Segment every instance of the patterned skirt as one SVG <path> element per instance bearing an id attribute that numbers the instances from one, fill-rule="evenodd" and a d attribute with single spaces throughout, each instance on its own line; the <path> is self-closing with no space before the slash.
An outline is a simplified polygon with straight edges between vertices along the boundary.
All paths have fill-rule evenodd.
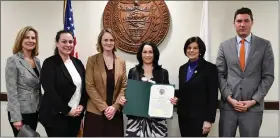
<path id="1" fill-rule="evenodd" d="M 164 119 L 146 118 L 142 117 L 128 116 L 128 118 L 126 132 L 125 136 L 128 137 L 167 137 L 168 133 L 167 128 L 167 121 Z"/>

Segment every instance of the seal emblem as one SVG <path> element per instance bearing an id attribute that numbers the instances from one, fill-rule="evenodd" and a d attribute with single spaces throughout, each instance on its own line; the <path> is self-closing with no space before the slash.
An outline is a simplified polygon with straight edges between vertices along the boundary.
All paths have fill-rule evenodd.
<path id="1" fill-rule="evenodd" d="M 136 54 L 140 45 L 145 41 L 149 41 L 153 42 L 158 45 L 163 41 L 168 32 L 170 23 L 170 14 L 167 6 L 163 0 L 158 0 L 154 1 L 150 0 L 139 0 L 141 1 L 135 0 L 109 0 L 105 8 L 103 16 L 103 28 L 110 28 L 114 31 L 116 35 L 116 39 L 115 43 L 118 48 L 126 52 Z"/>

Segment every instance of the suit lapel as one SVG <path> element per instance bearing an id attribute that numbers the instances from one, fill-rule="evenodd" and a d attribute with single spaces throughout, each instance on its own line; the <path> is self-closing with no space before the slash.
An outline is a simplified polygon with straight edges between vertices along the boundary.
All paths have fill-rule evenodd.
<path id="1" fill-rule="evenodd" d="M 250 62 L 248 62 L 252 60 L 251 59 L 255 51 L 256 47 L 256 38 L 252 33 L 252 37 L 250 46 L 249 47 L 250 49 L 245 65 L 246 63 L 244 71 L 245 70 L 246 70 L 247 67 Z"/>
<path id="2" fill-rule="evenodd" d="M 19 52 L 18 55 L 21 59 L 20 62 L 32 75 L 38 78 L 38 77 L 34 71 L 31 66 L 24 58 L 23 53 Z M 36 64 L 35 58 L 34 60 L 35 64 Z"/>
<path id="3" fill-rule="evenodd" d="M 180 81 L 186 83 L 186 77 L 188 69 L 189 62 L 188 62 L 182 67 L 180 75 L 180 79 L 183 81 Z"/>
<path id="4" fill-rule="evenodd" d="M 99 53 L 97 60 L 99 70 L 101 74 L 104 86 L 105 89 L 107 85 L 107 74 L 106 73 L 104 61 L 102 53 Z"/>
<path id="5" fill-rule="evenodd" d="M 233 63 L 236 63 L 241 71 L 242 71 L 239 60 L 238 56 L 238 52 L 237 45 L 238 45 L 237 38 L 235 37 L 233 38 L 232 38 L 230 43 L 232 43 L 228 46 L 230 46 L 230 51 L 233 51 L 231 52 L 232 54 L 231 58 L 232 56 L 233 58 Z"/>
<path id="6" fill-rule="evenodd" d="M 67 79 L 73 82 L 72 78 L 65 65 L 63 64 L 65 63 L 61 64 L 61 67 L 63 72 Z"/>
<path id="7" fill-rule="evenodd" d="M 191 77 L 187 82 L 187 83 L 193 80 L 198 74 L 198 66 L 194 71 L 193 75 Z M 189 71 L 189 70 L 188 69 L 188 71 Z"/>
<path id="8" fill-rule="evenodd" d="M 38 59 L 34 57 L 34 62 L 35 60 L 36 67 L 39 73 L 40 76 L 41 67 L 40 64 L 39 59 Z"/>
<path id="9" fill-rule="evenodd" d="M 116 86 L 119 75 L 120 69 L 120 63 L 121 65 L 119 58 L 115 57 L 115 64 L 114 62 L 115 66 L 114 77 L 115 88 Z"/>
<path id="10" fill-rule="evenodd" d="M 188 82 L 187 80 L 187 83 L 191 81 L 196 77 L 198 76 L 201 71 L 201 70 L 203 67 L 201 66 L 203 66 L 205 62 L 204 59 L 199 59 L 198 64 L 196 68 L 197 69 L 195 69 L 193 74 L 189 80 Z M 186 67 L 188 68 L 188 66 Z M 188 71 L 190 70 L 186 70 Z M 189 66 L 189 63 L 188 64 Z"/>
<path id="11" fill-rule="evenodd" d="M 58 63 L 58 65 L 61 69 L 65 77 L 72 82 L 73 82 L 72 78 L 65 65 L 62 59 L 58 53 L 56 56 Z"/>

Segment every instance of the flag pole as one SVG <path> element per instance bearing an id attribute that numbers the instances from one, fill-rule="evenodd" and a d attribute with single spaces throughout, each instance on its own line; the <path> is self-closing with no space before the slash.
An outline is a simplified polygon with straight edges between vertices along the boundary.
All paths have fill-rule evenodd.
<path id="1" fill-rule="evenodd" d="M 211 51 L 209 39 L 209 16 L 208 1 L 203 1 L 202 8 L 201 20 L 200 31 L 200 36 L 202 40 L 203 40 L 206 46 L 205 58 L 206 60 L 211 61 L 211 57 L 210 55 Z"/>
<path id="2" fill-rule="evenodd" d="M 65 12 L 66 8 L 67 0 L 64 0 L 63 9 L 63 26 L 65 23 Z"/>

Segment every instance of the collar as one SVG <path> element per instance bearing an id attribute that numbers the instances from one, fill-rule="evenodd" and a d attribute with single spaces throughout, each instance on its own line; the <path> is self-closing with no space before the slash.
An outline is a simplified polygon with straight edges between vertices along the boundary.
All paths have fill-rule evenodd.
<path id="1" fill-rule="evenodd" d="M 24 56 L 22 51 L 20 51 L 16 54 L 23 59 L 24 59 Z"/>
<path id="2" fill-rule="evenodd" d="M 245 39 L 249 44 L 251 42 L 251 38 L 252 34 L 251 32 Z M 237 35 L 236 38 L 238 43 L 240 43 L 242 39 L 242 38 Z"/>
<path id="3" fill-rule="evenodd" d="M 194 61 L 190 61 L 189 66 L 194 67 L 198 65 L 199 59 L 198 57 L 198 59 Z"/>

